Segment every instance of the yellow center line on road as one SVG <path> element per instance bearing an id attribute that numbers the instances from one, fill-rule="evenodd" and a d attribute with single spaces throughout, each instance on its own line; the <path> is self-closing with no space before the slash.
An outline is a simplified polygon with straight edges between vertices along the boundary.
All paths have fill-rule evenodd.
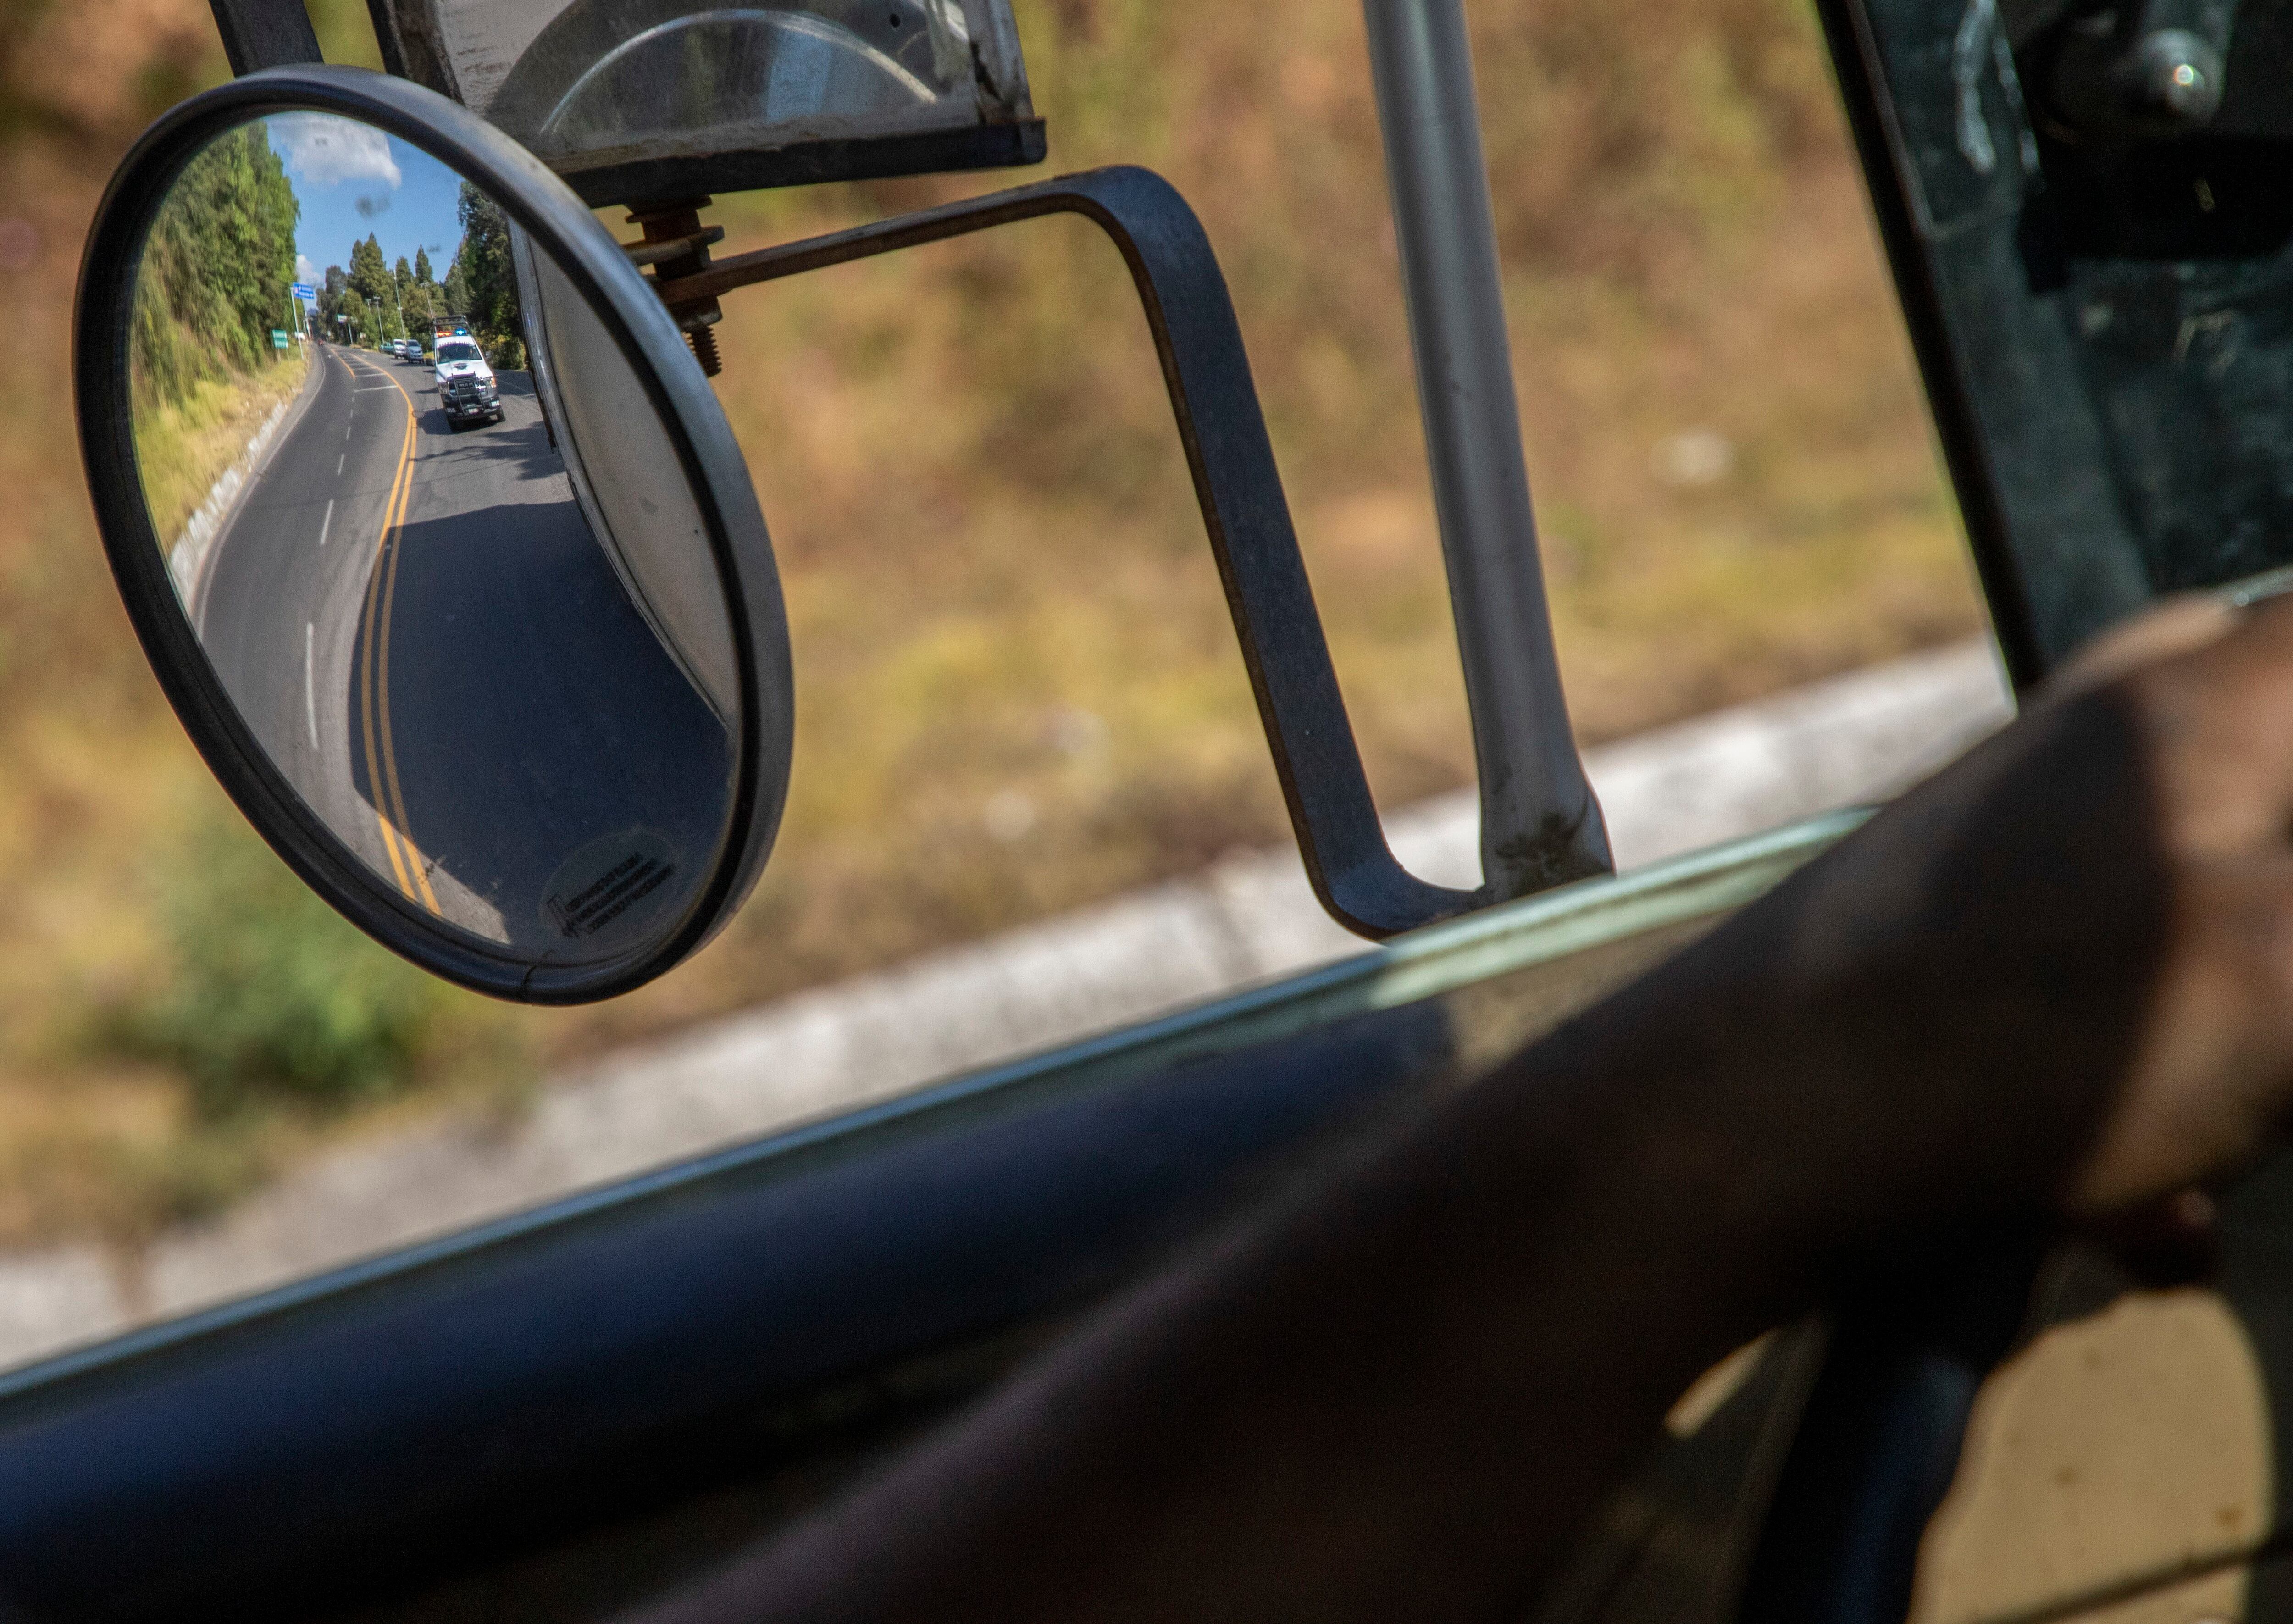
<path id="1" fill-rule="evenodd" d="M 428 878 L 429 866 L 413 843 L 395 757 L 393 723 L 388 697 L 395 585 L 402 547 L 402 532 L 412 491 L 414 456 L 418 442 L 417 409 L 409 393 L 385 372 L 385 380 L 401 394 L 408 410 L 407 446 L 403 459 L 404 484 L 400 493 L 388 565 L 388 577 L 382 592 L 378 697 L 384 768 L 396 816 L 398 833 L 426 906 L 434 914 L 440 911 Z"/>
<path id="2" fill-rule="evenodd" d="M 369 780 L 375 792 L 376 813 L 382 840 L 401 892 L 410 900 L 418 900 L 434 914 L 440 913 L 425 860 L 408 832 L 409 823 L 395 759 L 388 694 L 391 621 L 401 547 L 393 544 L 401 532 L 410 498 L 417 434 L 416 406 L 403 387 L 382 373 L 403 398 L 407 410 L 404 441 L 385 508 L 369 584 L 361 661 L 361 715 Z"/>

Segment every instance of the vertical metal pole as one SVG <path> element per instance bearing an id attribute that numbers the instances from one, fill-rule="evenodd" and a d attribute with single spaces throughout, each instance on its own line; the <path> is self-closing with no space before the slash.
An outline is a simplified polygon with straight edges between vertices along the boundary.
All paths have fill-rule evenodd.
<path id="1" fill-rule="evenodd" d="M 1480 788 L 1484 879 L 1494 897 L 1514 897 L 1612 868 L 1604 822 L 1575 747 L 1554 651 L 1528 491 L 1470 52 L 1461 0 L 1363 0 L 1433 487 L 1473 728 Z"/>

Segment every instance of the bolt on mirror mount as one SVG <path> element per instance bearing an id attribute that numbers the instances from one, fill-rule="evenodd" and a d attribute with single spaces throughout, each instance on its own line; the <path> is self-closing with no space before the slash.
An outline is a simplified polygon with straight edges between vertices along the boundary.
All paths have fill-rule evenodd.
<path id="1" fill-rule="evenodd" d="M 1010 0 L 779 0 L 728 8 L 701 0 L 547 0 L 509 9 L 492 0 L 367 0 L 385 69 L 463 104 L 530 148 L 594 207 L 656 207 L 707 193 L 1040 163 L 1046 154 L 1045 124 L 1033 112 Z M 234 74 L 321 61 L 320 50 L 303 0 L 209 0 Z M 693 60 L 708 61 L 706 77 L 689 72 Z"/>
<path id="2" fill-rule="evenodd" d="M 716 192 L 1037 164 L 1047 155 L 1045 124 L 1033 111 L 1010 0 L 782 0 L 729 8 L 701 0 L 553 0 L 506 9 L 489 0 L 368 0 L 385 68 L 469 108 L 535 153 L 592 207 L 625 206 L 649 249 L 683 240 L 680 270 L 706 268 L 708 244 L 722 235 L 697 218 Z M 234 73 L 320 61 L 320 50 L 302 0 L 210 0 Z M 674 312 L 707 376 L 719 373 L 713 301 Z"/>
<path id="3" fill-rule="evenodd" d="M 534 152 L 593 207 L 622 206 L 644 234 L 636 261 L 685 274 L 704 269 L 722 228 L 702 226 L 698 214 L 719 192 L 1041 163 L 1047 150 L 1044 122 L 1033 115 L 1010 0 L 790 0 L 728 8 L 701 0 L 565 0 L 509 12 L 486 0 L 369 0 L 386 66 L 466 105 Z M 720 372 L 713 299 L 671 308 L 705 374 Z"/>
<path id="4" fill-rule="evenodd" d="M 611 236 L 551 172 L 495 128 L 417 85 L 320 65 L 256 72 L 189 101 L 159 119 L 123 161 L 92 225 L 75 316 L 76 404 L 90 489 L 116 582 L 163 688 L 224 789 L 295 872 L 367 933 L 425 968 L 474 990 L 537 1003 L 585 1002 L 631 989 L 684 959 L 727 920 L 762 870 L 785 799 L 792 725 L 786 623 L 765 522 L 729 426 L 676 326 Z M 389 273 L 379 236 L 402 230 L 439 237 L 444 283 Z M 175 403 L 202 390 L 236 411 L 226 457 L 199 451 Z M 573 380 L 547 419 L 526 371 L 530 342 Z M 525 331 L 516 287 L 539 266 L 553 325 Z M 351 250 L 315 288 L 315 231 Z M 491 318 L 448 313 L 454 288 L 490 302 Z M 255 245 L 215 224 L 225 216 L 259 221 Z M 576 493 L 584 465 L 609 489 Z"/>

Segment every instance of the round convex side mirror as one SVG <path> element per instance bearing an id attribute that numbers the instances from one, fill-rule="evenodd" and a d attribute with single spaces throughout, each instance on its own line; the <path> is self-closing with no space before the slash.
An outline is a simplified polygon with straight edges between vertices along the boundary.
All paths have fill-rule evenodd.
<path id="1" fill-rule="evenodd" d="M 594 1000 L 634 987 L 693 953 L 742 900 L 768 853 L 786 792 L 792 713 L 785 618 L 764 519 L 728 426 L 676 326 L 616 243 L 562 182 L 498 131 L 419 85 L 359 70 L 312 67 L 255 73 L 191 100 L 158 120 L 122 164 L 96 215 L 82 273 L 75 332 L 79 434 L 104 545 L 132 621 L 170 701 L 223 786 L 290 866 L 352 921 L 408 959 L 467 987 L 537 1003 Z"/>

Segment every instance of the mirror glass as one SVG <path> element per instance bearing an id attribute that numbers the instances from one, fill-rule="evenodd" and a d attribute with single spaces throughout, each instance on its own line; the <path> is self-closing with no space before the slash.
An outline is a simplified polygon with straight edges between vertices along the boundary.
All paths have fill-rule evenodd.
<path id="1" fill-rule="evenodd" d="M 380 129 L 328 114 L 290 111 L 247 122 L 212 140 L 180 171 L 153 217 L 137 268 L 129 366 L 134 443 L 142 491 L 181 609 L 247 727 L 316 816 L 406 905 L 525 961 L 571 964 L 619 957 L 673 927 L 710 873 L 732 805 L 739 696 L 734 637 L 703 520 L 668 434 L 604 321 L 483 191 L 433 157 Z"/>

